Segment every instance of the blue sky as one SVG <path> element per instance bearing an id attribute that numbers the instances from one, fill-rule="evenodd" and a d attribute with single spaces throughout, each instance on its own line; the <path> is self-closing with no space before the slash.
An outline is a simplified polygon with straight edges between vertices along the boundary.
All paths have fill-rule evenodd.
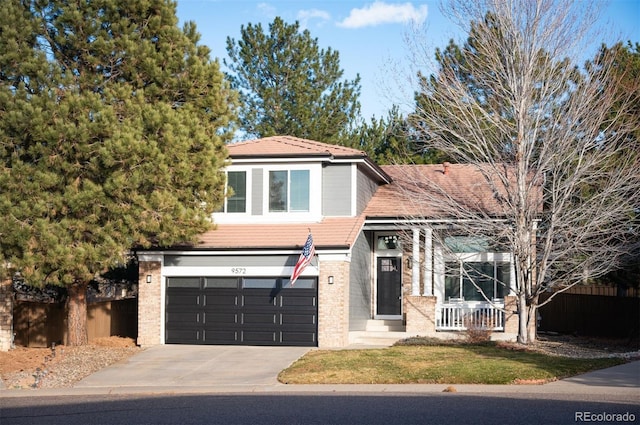
<path id="1" fill-rule="evenodd" d="M 179 22 L 194 21 L 202 37 L 200 42 L 211 48 L 213 57 L 221 59 L 226 57 L 226 40 L 228 36 L 240 40 L 240 27 L 249 23 L 261 23 L 265 31 L 277 15 L 292 24 L 296 20 L 316 38 L 321 49 L 330 47 L 340 53 L 340 64 L 345 73 L 344 77 L 352 80 L 358 73 L 361 77 L 361 93 L 362 115 L 368 121 L 371 116 L 383 117 L 394 103 L 410 102 L 406 94 L 395 93 L 387 82 L 397 77 L 399 71 L 391 67 L 390 63 L 402 63 L 408 52 L 404 39 L 411 20 L 426 26 L 429 45 L 433 47 L 427 51 L 432 58 L 435 47 L 444 47 L 451 37 L 457 41 L 463 40 L 465 35 L 443 17 L 438 8 L 439 1 L 347 0 L 281 0 L 261 1 L 239 0 L 177 0 Z M 603 4 L 603 15 L 600 22 L 605 28 L 607 39 L 600 40 L 611 44 L 618 39 L 640 42 L 640 0 L 612 0 Z"/>

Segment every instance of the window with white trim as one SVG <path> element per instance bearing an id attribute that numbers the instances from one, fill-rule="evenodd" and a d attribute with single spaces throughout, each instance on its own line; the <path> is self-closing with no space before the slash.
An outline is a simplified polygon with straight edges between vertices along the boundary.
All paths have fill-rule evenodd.
<path id="1" fill-rule="evenodd" d="M 486 301 L 485 297 L 490 300 L 503 298 L 510 284 L 510 271 L 511 265 L 509 262 L 497 261 L 447 261 L 445 264 L 445 299 L 462 299 L 466 301 Z"/>
<path id="2" fill-rule="evenodd" d="M 444 292 L 445 300 L 454 299 L 459 299 L 467 301 L 484 301 L 494 299 L 502 299 L 509 291 L 511 276 L 511 268 L 510 255 L 504 253 L 491 251 L 500 251 L 504 247 L 483 237 L 471 236 L 450 235 L 445 238 L 445 245 L 452 254 L 446 255 L 445 268 L 445 285 Z"/>
<path id="3" fill-rule="evenodd" d="M 269 172 L 269 212 L 305 212 L 309 211 L 310 201 L 310 174 L 309 170 L 273 170 Z"/>
<path id="4" fill-rule="evenodd" d="M 247 206 L 247 192 L 246 171 L 227 171 L 227 192 L 232 195 L 225 198 L 224 212 L 229 213 L 245 213 Z"/>

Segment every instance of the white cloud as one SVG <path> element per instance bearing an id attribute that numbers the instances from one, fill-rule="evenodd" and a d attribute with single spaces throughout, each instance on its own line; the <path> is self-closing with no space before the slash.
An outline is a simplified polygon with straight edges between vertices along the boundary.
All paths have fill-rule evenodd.
<path id="1" fill-rule="evenodd" d="M 310 19 L 319 19 L 322 21 L 327 21 L 331 19 L 331 17 L 329 13 L 325 11 L 317 9 L 313 9 L 309 10 L 300 10 L 297 14 L 297 18 L 300 22 L 302 28 L 306 28 Z"/>
<path id="2" fill-rule="evenodd" d="M 411 2 L 400 4 L 390 4 L 380 1 L 377 1 L 362 8 L 356 8 L 352 9 L 349 16 L 342 21 L 337 23 L 338 26 L 349 28 L 360 28 L 368 26 L 375 26 L 388 23 L 407 23 L 412 21 L 418 24 L 422 23 L 426 20 L 428 11 L 427 5 L 422 5 L 416 8 Z"/>

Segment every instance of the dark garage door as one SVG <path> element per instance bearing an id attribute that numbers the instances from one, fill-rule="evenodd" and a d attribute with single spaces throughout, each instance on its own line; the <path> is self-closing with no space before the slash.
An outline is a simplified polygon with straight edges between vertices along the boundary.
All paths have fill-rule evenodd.
<path id="1" fill-rule="evenodd" d="M 259 278 L 173 277 L 167 279 L 165 330 L 165 342 L 179 344 L 212 344 L 317 346 L 317 278 L 299 278 L 292 289 L 287 278 Z"/>

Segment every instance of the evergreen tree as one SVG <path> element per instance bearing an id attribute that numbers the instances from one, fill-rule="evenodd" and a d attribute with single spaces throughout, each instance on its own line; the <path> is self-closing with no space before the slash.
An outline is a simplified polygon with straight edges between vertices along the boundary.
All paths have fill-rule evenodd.
<path id="1" fill-rule="evenodd" d="M 394 106 L 388 113 L 387 117 L 380 119 L 372 118 L 370 123 L 364 122 L 353 131 L 349 139 L 348 146 L 365 151 L 370 158 L 378 164 L 396 164 L 409 163 L 420 164 L 441 162 L 446 159 L 437 151 L 429 148 L 418 139 L 414 138 L 407 120 L 399 111 L 398 107 Z"/>
<path id="2" fill-rule="evenodd" d="M 68 344 L 86 344 L 86 288 L 92 278 L 124 260 L 125 253 L 133 247 L 165 246 L 192 241 L 196 235 L 210 228 L 210 216 L 222 200 L 224 183 L 219 170 L 226 158 L 225 146 L 234 118 L 235 96 L 215 61 L 209 60 L 209 48 L 198 45 L 199 36 L 192 22 L 179 29 L 175 2 L 167 0 L 116 1 L 112 0 L 71 1 L 67 0 L 31 1 L 7 0 L 0 11 L 0 217 L 0 248 L 6 261 L 32 285 L 55 284 L 68 287 Z"/>
<path id="3" fill-rule="evenodd" d="M 341 143 L 359 115 L 360 76 L 351 81 L 342 80 L 343 72 L 339 65 L 339 53 L 330 49 L 319 49 L 317 39 L 312 38 L 308 30 L 300 31 L 299 23 L 288 24 L 278 17 L 269 26 L 269 33 L 265 34 L 261 24 L 241 26 L 241 39 L 237 41 L 227 37 L 227 49 L 230 60 L 225 62 L 231 71 L 229 78 L 241 95 L 242 107 L 240 113 L 242 130 L 252 136 L 263 137 L 275 135 L 289 135 L 331 143 Z"/>
<path id="4" fill-rule="evenodd" d="M 620 133 L 625 135 L 619 139 L 622 149 L 611 165 L 614 169 L 630 158 L 640 158 L 640 153 L 637 148 L 640 137 L 640 43 L 628 41 L 627 43 L 619 42 L 610 47 L 603 45 L 593 61 L 587 63 L 587 68 L 598 68 L 612 57 L 614 63 L 613 72 L 619 80 L 617 88 L 619 95 L 619 100 L 613 104 L 608 117 L 601 127 L 603 134 Z M 626 249 L 620 260 L 619 268 L 605 276 L 600 280 L 608 283 L 613 282 L 623 289 L 629 287 L 640 287 L 640 201 L 638 201 L 633 212 L 634 219 L 628 229 L 628 237 L 626 241 Z M 603 190 L 597 184 L 591 190 L 597 192 Z M 634 189 L 640 192 L 640 187 Z"/>

